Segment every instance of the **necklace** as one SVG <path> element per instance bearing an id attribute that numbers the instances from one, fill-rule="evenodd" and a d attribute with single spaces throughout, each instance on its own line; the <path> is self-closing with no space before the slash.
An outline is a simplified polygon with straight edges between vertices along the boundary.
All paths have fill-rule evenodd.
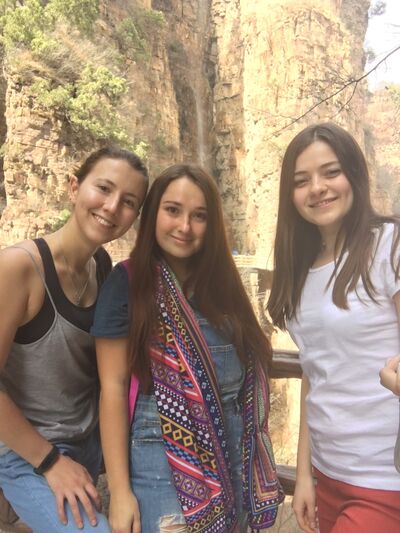
<path id="1" fill-rule="evenodd" d="M 92 263 L 91 258 L 89 261 L 89 270 L 87 278 L 81 288 L 76 282 L 74 274 L 71 269 L 69 265 L 65 255 L 61 248 L 61 254 L 67 271 L 74 289 L 74 303 L 78 306 L 80 306 L 81 300 L 85 293 L 86 292 L 91 275 Z"/>

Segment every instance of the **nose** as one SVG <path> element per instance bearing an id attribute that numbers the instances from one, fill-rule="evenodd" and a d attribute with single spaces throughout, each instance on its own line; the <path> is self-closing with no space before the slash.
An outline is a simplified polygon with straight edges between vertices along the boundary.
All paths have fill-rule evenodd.
<path id="1" fill-rule="evenodd" d="M 117 211 L 119 207 L 120 201 L 119 195 L 117 194 L 112 194 L 108 195 L 106 200 L 104 204 L 104 209 L 110 213 L 115 214 Z"/>
<path id="2" fill-rule="evenodd" d="M 322 193 L 325 192 L 326 188 L 326 184 L 324 180 L 324 179 L 317 175 L 316 175 L 312 177 L 310 185 L 310 190 L 311 194 L 317 195 Z"/>
<path id="3" fill-rule="evenodd" d="M 179 230 L 183 233 L 187 233 L 189 232 L 191 227 L 191 223 L 190 216 L 185 214 L 184 214 L 180 217 Z"/>

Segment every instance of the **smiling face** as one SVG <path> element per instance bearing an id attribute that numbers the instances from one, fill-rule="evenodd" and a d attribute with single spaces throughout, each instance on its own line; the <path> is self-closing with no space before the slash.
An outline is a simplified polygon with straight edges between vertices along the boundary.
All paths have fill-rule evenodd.
<path id="1" fill-rule="evenodd" d="M 74 209 L 73 218 L 88 241 L 100 245 L 120 237 L 128 230 L 137 217 L 146 192 L 146 181 L 142 173 L 132 168 L 127 161 L 120 159 L 103 158 L 97 162 L 80 184 L 74 175 L 70 182 L 70 194 Z"/>
<path id="2" fill-rule="evenodd" d="M 174 271 L 180 281 L 184 281 L 189 273 L 188 268 L 190 258 L 202 249 L 207 225 L 207 206 L 203 192 L 192 180 L 186 177 L 182 177 L 172 181 L 166 189 L 161 198 L 157 214 L 155 235 L 157 243 L 161 250 L 166 260 Z"/>
<path id="3" fill-rule="evenodd" d="M 351 185 L 341 168 L 340 162 L 331 147 L 325 142 L 317 140 L 308 146 L 297 158 L 295 167 L 293 191 L 293 202 L 299 214 L 307 221 L 317 226 L 323 238 L 335 238 L 342 224 L 344 218 L 351 209 L 353 202 L 353 193 Z"/>

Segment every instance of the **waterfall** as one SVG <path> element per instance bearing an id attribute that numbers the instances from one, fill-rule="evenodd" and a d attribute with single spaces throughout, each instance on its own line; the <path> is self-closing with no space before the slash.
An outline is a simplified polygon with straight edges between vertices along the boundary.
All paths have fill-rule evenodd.
<path id="1" fill-rule="evenodd" d="M 204 54 L 206 46 L 207 27 L 209 12 L 209 0 L 198 0 L 198 22 L 197 45 L 193 58 L 194 65 L 193 72 L 194 77 L 192 86 L 195 102 L 196 130 L 197 134 L 197 156 L 199 164 L 208 169 L 210 166 L 210 157 L 207 139 L 208 132 L 206 131 L 207 123 L 207 78 L 204 69 Z"/>

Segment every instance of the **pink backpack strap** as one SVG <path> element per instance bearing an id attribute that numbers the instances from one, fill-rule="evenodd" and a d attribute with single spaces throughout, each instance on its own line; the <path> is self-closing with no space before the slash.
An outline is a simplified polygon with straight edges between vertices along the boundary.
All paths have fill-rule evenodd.
<path id="1" fill-rule="evenodd" d="M 130 422 L 132 421 L 134 413 L 139 387 L 139 381 L 137 377 L 132 374 L 131 377 L 129 391 L 128 396 L 129 418 Z M 130 279 L 129 259 L 127 259 L 121 262 L 124 267 L 128 273 Z"/>

